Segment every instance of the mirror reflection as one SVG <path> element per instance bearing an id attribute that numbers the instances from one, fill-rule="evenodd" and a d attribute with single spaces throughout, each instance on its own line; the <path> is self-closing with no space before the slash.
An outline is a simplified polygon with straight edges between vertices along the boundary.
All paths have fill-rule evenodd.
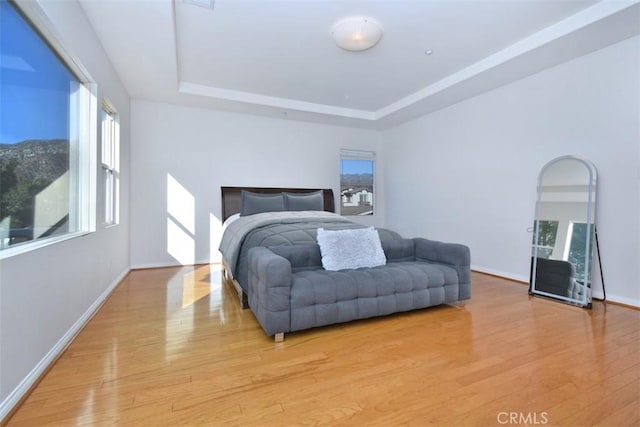
<path id="1" fill-rule="evenodd" d="M 539 295 L 556 299 L 568 303 L 587 307 L 591 306 L 591 290 L 593 248 L 595 225 L 596 169 L 589 161 L 571 156 L 564 156 L 553 160 L 543 167 L 538 178 L 538 186 L 532 250 L 532 263 L 530 285 L 530 294 Z"/>

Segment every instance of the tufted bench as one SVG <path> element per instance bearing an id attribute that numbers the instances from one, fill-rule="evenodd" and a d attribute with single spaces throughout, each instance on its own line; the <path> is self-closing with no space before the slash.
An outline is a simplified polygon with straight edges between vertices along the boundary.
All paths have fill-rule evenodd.
<path id="1" fill-rule="evenodd" d="M 467 247 L 459 244 L 445 243 L 420 238 L 383 241 L 382 245 L 387 261 L 386 265 L 352 270 L 328 271 L 322 268 L 320 249 L 317 244 L 309 244 L 252 248 L 249 252 L 248 292 L 249 304 L 256 318 L 268 335 L 275 335 L 277 340 L 281 340 L 284 333 L 307 329 L 315 327 L 384 315 L 466 300 L 471 297 L 470 251 Z"/>

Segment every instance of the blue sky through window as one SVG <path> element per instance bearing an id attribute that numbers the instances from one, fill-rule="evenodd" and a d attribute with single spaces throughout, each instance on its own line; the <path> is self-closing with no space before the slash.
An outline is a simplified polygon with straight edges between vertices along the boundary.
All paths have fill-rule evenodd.
<path id="1" fill-rule="evenodd" d="M 365 173 L 373 174 L 373 160 L 343 159 L 341 159 L 341 173 L 344 174 L 367 174 Z"/>
<path id="2" fill-rule="evenodd" d="M 31 139 L 69 139 L 69 111 L 70 95 L 76 78 L 13 6 L 5 0 L 0 0 L 0 143 L 15 143 Z"/>

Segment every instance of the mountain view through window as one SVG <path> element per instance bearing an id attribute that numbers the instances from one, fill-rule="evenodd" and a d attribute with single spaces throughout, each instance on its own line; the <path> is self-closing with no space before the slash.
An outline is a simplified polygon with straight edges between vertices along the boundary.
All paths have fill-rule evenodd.
<path id="1" fill-rule="evenodd" d="M 28 241 L 73 231 L 70 208 L 73 182 L 72 171 L 72 146 L 73 123 L 72 112 L 77 109 L 77 98 L 80 82 L 15 6 L 5 0 L 0 0 L 0 94 L 0 211 L 0 249 Z"/>

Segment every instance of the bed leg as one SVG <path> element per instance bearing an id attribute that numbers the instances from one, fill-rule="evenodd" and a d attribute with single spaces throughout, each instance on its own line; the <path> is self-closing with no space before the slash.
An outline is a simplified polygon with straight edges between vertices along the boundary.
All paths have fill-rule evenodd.
<path id="1" fill-rule="evenodd" d="M 241 308 L 244 309 L 249 309 L 248 296 L 244 291 L 238 282 L 234 279 L 226 265 L 226 262 L 223 262 L 222 272 L 222 276 L 223 280 L 229 283 L 235 290 L 237 292 Z"/>
<path id="2" fill-rule="evenodd" d="M 284 341 L 284 332 L 279 332 L 281 333 L 276 333 L 274 337 L 276 343 L 280 343 Z"/>

